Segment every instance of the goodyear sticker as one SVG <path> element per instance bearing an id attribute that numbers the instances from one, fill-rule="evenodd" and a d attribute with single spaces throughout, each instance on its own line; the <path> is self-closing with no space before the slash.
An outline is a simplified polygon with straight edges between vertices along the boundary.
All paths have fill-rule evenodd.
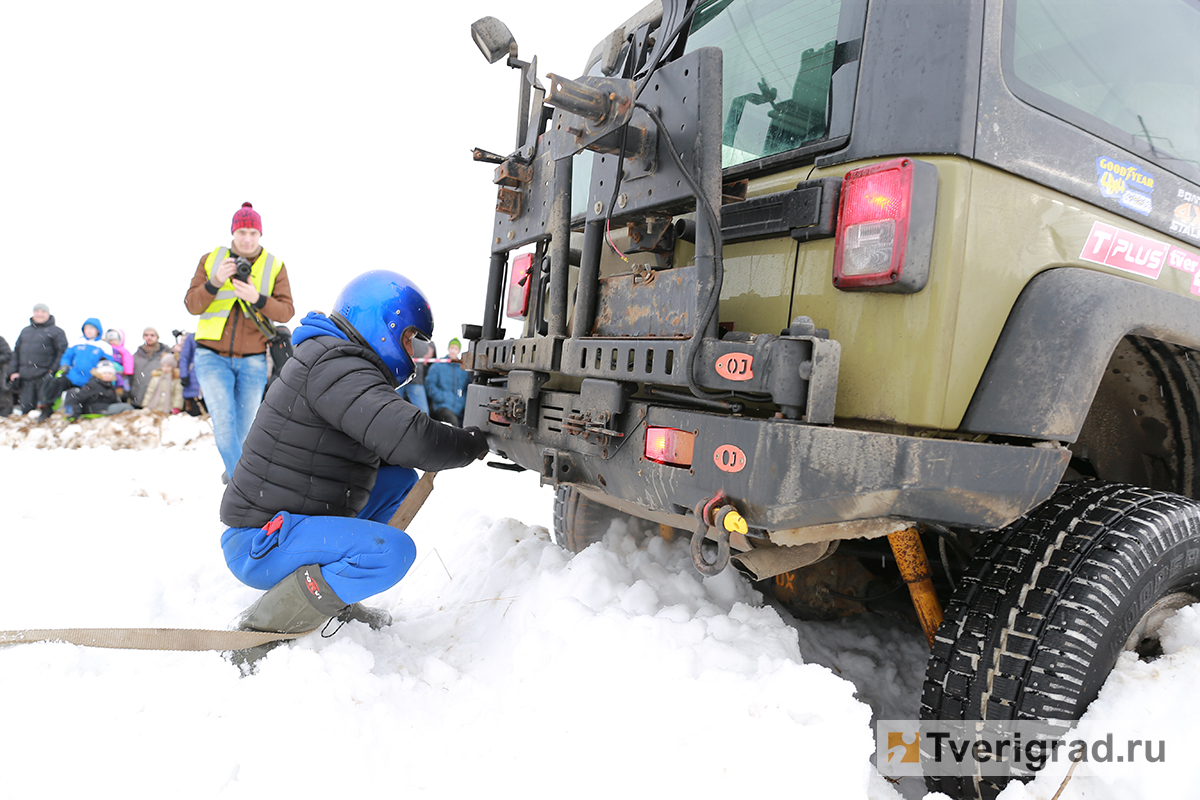
<path id="1" fill-rule="evenodd" d="M 1180 188 L 1177 193 L 1177 200 L 1182 201 L 1175 208 L 1170 227 L 1170 232 L 1200 242 L 1200 195 Z"/>
<path id="2" fill-rule="evenodd" d="M 1138 165 L 1104 157 L 1098 157 L 1095 164 L 1102 197 L 1116 200 L 1121 206 L 1148 217 L 1152 210 L 1152 195 L 1155 185 L 1154 176 L 1142 170 Z"/>

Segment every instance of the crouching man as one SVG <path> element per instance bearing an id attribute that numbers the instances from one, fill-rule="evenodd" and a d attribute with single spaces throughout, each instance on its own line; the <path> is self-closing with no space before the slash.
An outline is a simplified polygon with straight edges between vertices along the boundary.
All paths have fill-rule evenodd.
<path id="1" fill-rule="evenodd" d="M 417 479 L 415 467 L 429 472 L 464 466 L 488 453 L 486 435 L 477 429 L 458 429 L 435 421 L 402 398 L 396 390 L 413 375 L 413 338 L 430 339 L 434 327 L 427 299 L 414 284 L 396 272 L 372 271 L 355 278 L 340 293 L 329 316 L 310 312 L 293 334 L 294 354 L 265 395 L 223 497 L 220 516 L 227 527 L 221 543 L 229 568 L 242 582 L 267 592 L 239 617 L 238 629 L 292 633 L 317 627 L 335 616 L 381 627 L 392 621 L 385 611 L 364 608 L 358 602 L 398 584 L 413 563 L 416 548 L 407 534 L 387 524 Z M 266 649 L 236 653 L 235 662 L 252 664 Z"/>

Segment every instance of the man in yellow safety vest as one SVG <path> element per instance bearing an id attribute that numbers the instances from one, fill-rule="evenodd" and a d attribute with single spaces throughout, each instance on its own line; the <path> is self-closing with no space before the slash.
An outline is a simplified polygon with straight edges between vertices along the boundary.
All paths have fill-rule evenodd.
<path id="1" fill-rule="evenodd" d="M 209 412 L 213 420 L 215 441 L 225 466 L 225 481 L 232 475 L 241 455 L 242 445 L 254 419 L 267 381 L 267 344 L 275 334 L 272 322 L 285 323 L 295 314 L 286 269 L 282 261 L 261 247 L 262 224 L 260 216 L 248 201 L 233 215 L 231 246 L 220 246 L 200 258 L 184 300 L 189 313 L 201 317 L 195 333 L 196 351 L 193 364 Z"/>

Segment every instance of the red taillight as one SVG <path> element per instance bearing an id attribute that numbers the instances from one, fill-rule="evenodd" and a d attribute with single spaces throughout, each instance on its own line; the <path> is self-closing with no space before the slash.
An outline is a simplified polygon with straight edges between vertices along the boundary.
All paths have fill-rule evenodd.
<path id="1" fill-rule="evenodd" d="M 533 281 L 532 271 L 533 259 L 533 254 L 529 253 L 517 256 L 513 261 L 510 275 L 506 314 L 509 318 L 523 318 L 527 315 L 531 288 Z"/>
<path id="2" fill-rule="evenodd" d="M 695 433 L 672 428 L 656 427 L 647 427 L 645 437 L 644 455 L 647 460 L 671 466 L 688 467 L 692 466 Z"/>
<path id="3" fill-rule="evenodd" d="M 849 171 L 844 177 L 839 204 L 833 273 L 834 286 L 844 290 L 868 288 L 887 291 L 918 292 L 927 281 L 937 183 L 936 168 L 908 157 Z"/>

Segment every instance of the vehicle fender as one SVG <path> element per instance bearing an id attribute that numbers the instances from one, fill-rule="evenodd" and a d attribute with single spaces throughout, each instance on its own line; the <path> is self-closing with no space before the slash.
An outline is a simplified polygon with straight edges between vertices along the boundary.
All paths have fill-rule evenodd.
<path id="1" fill-rule="evenodd" d="M 1200 306 L 1197 300 L 1114 275 L 1077 268 L 1056 268 L 1038 274 L 1026 286 L 1012 309 L 963 419 L 962 432 L 1008 435 L 1071 442 L 1077 439 L 1102 377 L 1118 342 L 1131 333 L 1200 350 Z"/>

